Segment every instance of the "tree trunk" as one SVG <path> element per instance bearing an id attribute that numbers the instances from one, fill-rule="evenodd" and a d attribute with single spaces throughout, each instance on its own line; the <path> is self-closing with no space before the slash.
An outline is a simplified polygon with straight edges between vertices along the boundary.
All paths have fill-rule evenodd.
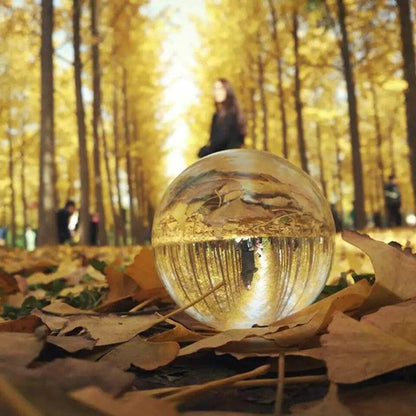
<path id="1" fill-rule="evenodd" d="M 27 247 L 27 243 L 25 235 L 25 231 L 28 224 L 27 202 L 26 193 L 26 159 L 25 146 L 26 144 L 24 138 L 24 133 L 22 136 L 22 142 L 20 150 L 20 159 L 21 165 L 20 174 L 21 194 L 22 210 L 23 230 L 23 234 L 25 243 L 25 247 Z"/>
<path id="2" fill-rule="evenodd" d="M 123 67 L 123 83 L 122 90 L 123 96 L 124 118 L 125 147 L 126 159 L 127 178 L 128 182 L 129 204 L 130 226 L 130 235 L 132 243 L 136 241 L 137 235 L 137 224 L 135 212 L 134 199 L 135 190 L 134 187 L 134 171 L 130 148 L 131 143 L 130 138 L 129 114 L 128 107 L 127 84 L 127 72 Z"/>
<path id="3" fill-rule="evenodd" d="M 257 116 L 255 99 L 254 94 L 255 96 L 255 89 L 251 88 L 249 92 L 250 94 L 250 113 L 252 124 L 251 122 L 251 127 L 252 145 L 253 149 L 256 149 L 257 147 L 256 125 L 256 120 Z"/>
<path id="4" fill-rule="evenodd" d="M 13 141 L 11 119 L 11 108 L 9 108 L 7 131 L 7 136 L 9 148 L 9 173 L 10 187 L 11 209 L 11 219 L 10 223 L 11 229 L 10 228 L 11 234 L 11 243 L 12 247 L 16 247 L 16 205 L 15 196 L 14 173 L 14 160 Z"/>
<path id="5" fill-rule="evenodd" d="M 268 110 L 265 90 L 264 85 L 264 65 L 263 58 L 260 51 L 258 58 L 258 62 L 257 60 L 258 70 L 258 81 L 260 93 L 260 98 L 262 111 L 263 129 L 263 150 L 267 151 L 269 150 L 268 139 Z"/>
<path id="6" fill-rule="evenodd" d="M 381 126 L 379 114 L 377 96 L 374 85 L 370 80 L 370 89 L 372 97 L 373 109 L 374 120 L 376 135 L 376 145 L 375 149 L 376 153 L 376 162 L 377 170 L 375 173 L 376 188 L 375 197 L 376 201 L 375 205 L 375 209 L 381 213 L 384 211 L 384 196 L 382 191 L 384 187 L 384 183 L 385 173 L 384 166 L 381 149 L 383 139 L 381 130 Z"/>
<path id="7" fill-rule="evenodd" d="M 366 224 L 366 218 L 364 202 L 363 172 L 360 148 L 360 140 L 358 124 L 357 104 L 355 90 L 355 84 L 353 72 L 350 59 L 349 42 L 345 19 L 346 15 L 344 0 L 337 0 L 338 10 L 338 17 L 342 36 L 340 45 L 343 64 L 344 75 L 347 89 L 349 116 L 349 126 L 351 139 L 354 189 L 355 226 L 358 230 L 364 228 Z"/>
<path id="8" fill-rule="evenodd" d="M 296 10 L 293 14 L 293 32 L 292 32 L 294 44 L 295 66 L 295 87 L 294 91 L 295 103 L 295 107 L 297 119 L 297 128 L 298 146 L 301 164 L 302 169 L 307 173 L 309 173 L 304 135 L 303 118 L 302 110 L 303 106 L 301 99 L 300 65 L 299 58 L 299 50 L 298 27 L 298 16 Z"/>
<path id="9" fill-rule="evenodd" d="M 323 153 L 322 146 L 322 140 L 321 131 L 319 123 L 316 123 L 316 128 L 317 146 L 319 163 L 320 173 L 320 180 L 325 198 L 327 198 L 327 190 L 324 171 Z"/>
<path id="10" fill-rule="evenodd" d="M 399 10 L 399 15 L 401 34 L 402 47 L 403 65 L 403 74 L 408 87 L 405 92 L 406 113 L 407 139 L 409 149 L 409 153 L 411 173 L 411 181 L 413 189 L 414 207 L 416 206 L 416 77 L 415 58 L 413 32 L 413 24 L 412 20 L 409 0 L 396 0 Z"/>
<path id="11" fill-rule="evenodd" d="M 98 231 L 98 239 L 100 245 L 107 245 L 107 238 L 105 224 L 105 214 L 103 196 L 102 181 L 100 163 L 100 141 L 98 128 L 101 116 L 101 103 L 99 49 L 99 36 L 97 24 L 97 0 L 90 0 L 91 16 L 91 32 L 93 41 L 92 48 L 93 82 L 93 121 L 92 119 L 93 129 L 94 147 L 93 151 L 94 167 L 94 176 L 95 188 L 97 211 L 99 216 Z"/>
<path id="12" fill-rule="evenodd" d="M 56 175 L 54 141 L 54 112 L 53 81 L 53 46 L 52 42 L 53 24 L 53 0 L 41 0 L 42 10 L 41 59 L 41 119 L 39 173 L 38 228 L 38 245 L 57 244 L 56 208 Z"/>
<path id="13" fill-rule="evenodd" d="M 121 229 L 124 246 L 127 244 L 127 240 L 126 229 L 124 220 L 123 215 L 123 211 L 121 195 L 120 180 L 120 164 L 119 135 L 118 124 L 119 120 L 117 92 L 117 86 L 114 82 L 113 97 L 113 130 L 114 142 L 115 164 L 115 169 L 116 185 L 118 204 L 118 233 Z"/>
<path id="14" fill-rule="evenodd" d="M 111 211 L 113 219 L 115 238 L 115 244 L 119 246 L 118 225 L 117 227 L 118 220 L 116 211 L 114 203 L 114 195 L 113 188 L 112 175 L 109 158 L 109 153 L 106 135 L 104 125 L 101 119 L 101 126 L 104 151 L 104 158 L 108 184 L 110 204 Z"/>
<path id="15" fill-rule="evenodd" d="M 81 42 L 80 31 L 80 24 L 82 7 L 81 6 L 81 0 L 73 0 L 73 38 L 74 60 L 74 75 L 75 85 L 76 107 L 78 134 L 78 149 L 80 172 L 81 194 L 81 202 L 79 223 L 80 225 L 80 243 L 87 246 L 90 242 L 89 230 L 90 232 L 90 218 L 89 197 L 90 193 L 88 157 L 86 137 L 85 114 L 82 93 L 82 62 L 80 56 L 80 46 Z"/>
<path id="16" fill-rule="evenodd" d="M 340 212 L 341 220 L 343 223 L 344 213 L 343 194 L 342 181 L 343 183 L 342 170 L 342 164 L 338 139 L 338 134 L 335 135 L 336 151 L 336 174 L 338 182 L 338 192 L 340 207 Z"/>
<path id="17" fill-rule="evenodd" d="M 280 44 L 278 35 L 277 26 L 277 17 L 275 8 L 272 0 L 268 0 L 272 22 L 272 36 L 275 46 L 276 59 L 277 71 L 277 84 L 279 99 L 279 107 L 281 123 L 282 149 L 282 153 L 284 158 L 288 159 L 288 148 L 287 125 L 286 107 L 285 104 L 283 86 L 283 74 L 281 54 Z"/>

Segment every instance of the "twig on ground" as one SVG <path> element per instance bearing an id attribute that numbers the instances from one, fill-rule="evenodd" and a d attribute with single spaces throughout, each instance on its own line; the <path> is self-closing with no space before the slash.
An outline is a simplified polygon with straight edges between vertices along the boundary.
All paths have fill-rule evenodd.
<path id="1" fill-rule="evenodd" d="M 177 404 L 191 396 L 193 396 L 209 390 L 216 389 L 216 388 L 231 384 L 237 381 L 259 376 L 266 373 L 270 370 L 270 365 L 263 365 L 251 371 L 218 380 L 213 381 L 199 385 L 195 385 L 177 393 L 175 393 L 162 399 L 173 402 Z"/>
<path id="2" fill-rule="evenodd" d="M 273 416 L 280 416 L 282 415 L 283 393 L 284 389 L 285 373 L 285 356 L 284 352 L 279 353 L 278 364 L 278 377 L 276 397 L 275 407 Z"/>
<path id="3" fill-rule="evenodd" d="M 227 388 L 240 388 L 261 387 L 276 386 L 276 378 L 266 378 L 264 379 L 243 380 L 234 382 L 234 383 L 222 386 L 222 387 Z M 326 375 L 313 375 L 309 376 L 288 377 L 284 379 L 284 385 L 303 384 L 312 384 L 325 383 L 329 380 Z M 142 392 L 151 396 L 156 396 L 167 395 L 171 393 L 189 389 L 201 385 L 197 384 L 198 385 L 192 385 L 176 387 L 169 387 L 144 390 Z"/>

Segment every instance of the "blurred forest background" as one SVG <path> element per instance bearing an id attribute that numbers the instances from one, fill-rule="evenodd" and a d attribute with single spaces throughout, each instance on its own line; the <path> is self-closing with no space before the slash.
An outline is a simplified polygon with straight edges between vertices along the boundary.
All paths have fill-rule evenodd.
<path id="1" fill-rule="evenodd" d="M 178 0 L 156 14 L 152 8 L 159 0 L 0 0 L 0 225 L 9 227 L 9 245 L 24 244 L 23 231 L 27 224 L 37 228 L 39 245 L 56 244 L 55 212 L 70 198 L 80 207 L 80 244 L 88 243 L 87 231 L 91 213 L 99 213 L 99 241 L 101 245 L 142 244 L 148 241 L 154 210 L 169 181 L 169 165 L 183 162 L 171 157 L 172 145 L 167 145 L 175 126 L 163 115 L 169 110 L 164 95 L 163 75 L 172 63 L 163 54 L 164 41 L 180 28 L 170 22 L 173 7 L 187 8 L 193 0 Z M 414 49 L 414 2 L 406 0 L 204 0 L 202 14 L 191 16 L 199 41 L 192 72 L 198 95 L 184 107 L 181 116 L 188 126 L 189 134 L 172 147 L 183 149 L 183 157 L 187 165 L 195 161 L 197 150 L 206 143 L 213 110 L 212 85 L 216 78 L 225 77 L 231 81 L 247 119 L 246 147 L 270 151 L 291 161 L 312 175 L 347 222 L 350 213 L 354 208 L 356 228 L 361 229 L 371 223 L 372 214 L 384 212 L 383 186 L 390 174 L 396 174 L 402 193 L 403 214 L 415 213 L 416 165 L 416 79 Z"/>

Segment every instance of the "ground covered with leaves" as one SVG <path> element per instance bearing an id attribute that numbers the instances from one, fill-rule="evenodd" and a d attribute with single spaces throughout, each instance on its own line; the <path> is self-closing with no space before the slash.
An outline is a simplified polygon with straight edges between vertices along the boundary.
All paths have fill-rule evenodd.
<path id="1" fill-rule="evenodd" d="M 11 415 L 138 415 L 162 416 L 179 415 L 287 414 L 304 415 L 414 415 L 416 406 L 416 258 L 412 253 L 413 231 L 404 230 L 373 233 L 376 239 L 346 231 L 343 241 L 337 236 L 337 250 L 329 284 L 314 304 L 269 326 L 218 332 L 195 321 L 173 303 L 157 278 L 151 249 L 138 247 L 114 248 L 66 247 L 42 248 L 32 253 L 2 249 L 0 253 L 0 414 Z M 401 243 L 385 244 L 392 239 Z"/>

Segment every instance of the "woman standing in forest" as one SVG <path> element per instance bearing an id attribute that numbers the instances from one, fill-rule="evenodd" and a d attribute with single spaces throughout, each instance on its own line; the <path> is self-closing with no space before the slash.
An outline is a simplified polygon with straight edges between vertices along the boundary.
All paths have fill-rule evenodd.
<path id="1" fill-rule="evenodd" d="M 246 130 L 244 117 L 239 107 L 238 102 L 231 85 L 228 80 L 221 78 L 215 81 L 213 91 L 214 99 L 216 110 L 213 115 L 211 124 L 209 144 L 203 147 L 199 150 L 198 157 L 203 157 L 216 152 L 224 150 L 240 148 L 243 146 Z"/>

